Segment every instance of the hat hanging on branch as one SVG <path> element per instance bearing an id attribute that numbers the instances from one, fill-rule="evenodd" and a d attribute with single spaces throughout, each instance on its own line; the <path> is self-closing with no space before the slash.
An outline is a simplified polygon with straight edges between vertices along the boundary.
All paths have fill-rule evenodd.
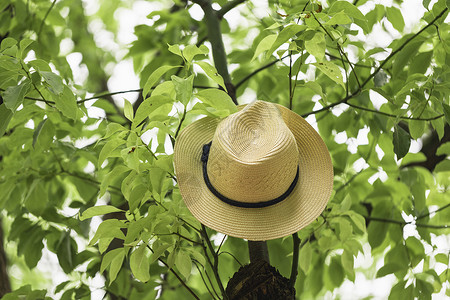
<path id="1" fill-rule="evenodd" d="M 239 106 L 239 111 L 223 119 L 205 117 L 187 126 L 180 134 L 176 142 L 174 152 L 174 164 L 181 195 L 191 213 L 203 224 L 217 231 L 232 236 L 257 241 L 268 240 L 287 236 L 302 229 L 318 217 L 325 207 L 331 195 L 333 182 L 333 169 L 330 156 L 325 144 L 316 131 L 299 115 L 280 105 L 262 101 L 256 101 L 250 104 Z"/>

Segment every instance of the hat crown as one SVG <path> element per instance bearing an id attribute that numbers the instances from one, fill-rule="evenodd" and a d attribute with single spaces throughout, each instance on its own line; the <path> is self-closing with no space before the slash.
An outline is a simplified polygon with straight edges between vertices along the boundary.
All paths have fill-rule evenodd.
<path id="1" fill-rule="evenodd" d="M 211 184 L 223 195 L 231 199 L 242 202 L 258 202 L 267 201 L 276 198 L 285 193 L 295 178 L 297 171 L 299 154 L 295 138 L 285 123 L 277 107 L 271 103 L 260 101 L 256 101 L 238 112 L 226 118 L 218 125 L 213 138 L 207 168 Z"/>

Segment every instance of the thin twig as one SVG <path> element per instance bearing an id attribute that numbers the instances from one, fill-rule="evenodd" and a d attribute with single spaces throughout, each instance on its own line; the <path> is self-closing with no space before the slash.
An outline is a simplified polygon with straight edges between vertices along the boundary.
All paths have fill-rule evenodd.
<path id="1" fill-rule="evenodd" d="M 362 86 L 363 87 L 382 69 L 387 62 L 388 62 L 410 42 L 418 36 L 423 32 L 429 27 L 431 26 L 440 18 L 447 12 L 448 8 L 445 8 L 445 9 L 441 11 L 441 13 L 434 18 L 431 22 L 424 27 L 418 32 L 405 41 L 402 45 L 390 54 L 380 65 L 363 83 Z"/>
<path id="2" fill-rule="evenodd" d="M 237 104 L 236 96 L 235 91 L 235 87 L 233 84 L 228 70 L 227 57 L 221 31 L 220 19 L 218 17 L 217 11 L 212 8 L 212 4 L 210 0 L 191 0 L 195 3 L 199 4 L 204 12 L 204 20 L 207 27 L 208 33 L 208 38 L 211 44 L 214 64 L 218 72 L 222 77 L 224 81 L 228 93 L 232 99 L 235 104 Z"/>
<path id="3" fill-rule="evenodd" d="M 218 271 L 218 262 L 219 264 L 218 256 L 215 251 L 212 245 L 206 230 L 206 228 L 202 223 L 202 229 L 201 231 L 208 248 L 213 257 L 214 262 L 212 263 L 207 254 L 206 249 L 205 250 L 204 248 L 206 257 L 212 269 L 218 285 L 224 299 L 227 299 L 227 295 L 225 294 L 225 290 L 221 281 L 219 272 Z"/>
<path id="4" fill-rule="evenodd" d="M 333 37 L 323 25 L 317 18 L 315 14 L 311 10 L 311 13 L 316 21 L 325 32 L 330 38 L 334 43 L 335 41 L 338 48 L 338 50 L 341 56 L 342 61 L 346 76 L 348 76 L 347 73 L 347 68 L 346 70 L 344 59 L 343 61 L 342 56 L 344 56 L 346 60 L 349 64 L 355 76 L 359 89 L 361 89 L 362 88 L 358 77 L 357 76 L 352 64 L 348 58 L 348 57 L 342 48 L 338 41 L 336 41 Z M 347 89 L 346 93 L 348 94 L 348 77 L 347 80 Z"/>
<path id="5" fill-rule="evenodd" d="M 234 1 L 229 1 L 225 3 L 222 7 L 217 13 L 217 17 L 220 19 L 222 19 L 224 15 L 237 6 L 242 3 L 246 1 L 247 0 L 232 0 Z"/>
<path id="6" fill-rule="evenodd" d="M 408 225 L 413 225 L 417 227 L 427 228 L 438 229 L 450 229 L 450 225 L 437 225 L 418 223 L 408 222 L 404 221 L 400 221 L 392 219 L 383 218 L 375 217 L 365 217 L 367 220 L 372 221 L 384 222 L 389 223 L 398 224 L 403 226 Z"/>
<path id="7" fill-rule="evenodd" d="M 243 265 L 237 258 L 235 255 L 227 251 L 222 251 L 219 253 L 218 254 L 219 257 L 221 254 L 226 254 L 230 255 L 242 268 Z"/>
<path id="8" fill-rule="evenodd" d="M 219 253 L 222 246 L 227 236 L 225 235 L 224 235 L 221 241 L 221 243 L 220 243 L 218 248 L 216 252 L 216 255 L 218 255 L 218 253 Z"/>
<path id="9" fill-rule="evenodd" d="M 176 139 L 180 131 L 182 124 L 184 121 L 186 116 L 187 110 L 186 111 L 186 107 L 185 105 L 184 110 L 182 117 L 175 133 L 174 138 L 175 139 Z"/>
<path id="10" fill-rule="evenodd" d="M 235 84 L 235 88 L 237 89 L 244 83 L 252 77 L 258 73 L 270 67 L 280 61 L 290 56 L 288 55 L 286 55 L 286 56 L 271 62 L 259 68 L 252 72 Z"/>
<path id="11" fill-rule="evenodd" d="M 301 241 L 299 237 L 297 232 L 292 235 L 293 239 L 293 251 L 292 264 L 291 273 L 289 281 L 289 287 L 294 288 L 296 281 L 298 273 L 299 253 L 300 243 Z"/>
<path id="12" fill-rule="evenodd" d="M 219 297 L 212 284 L 212 282 L 209 276 L 209 274 L 208 276 L 205 269 L 205 275 L 206 275 L 211 286 L 215 294 L 214 296 L 206 282 L 202 273 L 198 265 L 199 263 L 195 260 L 193 260 L 194 264 L 196 267 L 206 288 L 207 289 L 209 294 L 211 295 L 212 299 L 216 300 L 217 298 L 215 297 Z"/>
<path id="13" fill-rule="evenodd" d="M 57 0 L 53 0 L 53 1 L 50 6 L 41 22 L 39 29 L 37 33 L 38 38 L 40 37 L 43 27 L 43 26 L 45 23 L 45 21 L 53 8 Z"/>
<path id="14" fill-rule="evenodd" d="M 384 65 L 392 59 L 394 55 L 401 51 L 406 45 L 419 35 L 429 27 L 435 23 L 438 19 L 444 15 L 448 8 L 445 8 L 441 13 L 432 20 L 429 24 L 424 27 L 418 32 L 408 39 L 397 49 L 390 54 L 380 65 L 374 72 L 370 74 L 368 78 L 360 85 L 356 91 L 340 100 L 315 111 L 312 111 L 302 115 L 302 117 L 306 117 L 310 115 L 319 113 L 334 107 L 340 104 L 345 103 L 350 99 L 354 97 L 359 94 L 362 90 L 370 81 L 382 68 Z"/>
<path id="15" fill-rule="evenodd" d="M 173 268 L 169 267 L 169 265 L 164 261 L 160 258 L 158 258 L 159 263 L 160 262 L 172 272 L 178 280 L 189 292 L 195 299 L 200 300 L 200 299 L 195 293 L 184 281 L 177 273 Z M 153 249 L 148 245 L 147 246 L 153 254 L 154 253 Z"/>
<path id="16" fill-rule="evenodd" d="M 131 89 L 133 90 L 117 91 L 118 92 L 102 93 L 88 98 L 82 99 L 77 101 L 77 104 L 79 104 L 83 103 L 87 101 L 93 100 L 105 97 L 107 97 L 119 94 L 129 93 L 136 92 L 134 93 L 139 92 L 139 93 L 143 91 L 143 89 Z"/>
<path id="17" fill-rule="evenodd" d="M 438 119 L 444 116 L 444 114 L 443 114 L 428 118 L 410 117 L 400 116 L 372 109 L 360 106 L 346 102 L 345 104 L 351 107 L 358 109 L 375 113 L 383 115 L 389 117 L 397 118 L 407 120 L 427 121 L 430 121 Z"/>
<path id="18" fill-rule="evenodd" d="M 437 209 L 433 211 L 427 213 L 423 215 L 418 216 L 416 219 L 417 220 L 428 217 L 429 216 L 432 214 L 434 214 L 438 212 L 448 208 L 450 207 L 450 203 L 446 205 L 444 205 L 444 206 Z"/>

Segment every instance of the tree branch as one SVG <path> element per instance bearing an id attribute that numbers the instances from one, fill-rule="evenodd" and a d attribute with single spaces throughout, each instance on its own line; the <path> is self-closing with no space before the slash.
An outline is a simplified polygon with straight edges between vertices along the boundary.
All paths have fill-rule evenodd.
<path id="1" fill-rule="evenodd" d="M 204 20 L 206 24 L 208 31 L 208 38 L 211 44 L 212 48 L 213 57 L 215 66 L 218 72 L 224 80 L 225 85 L 228 93 L 232 99 L 235 104 L 237 104 L 236 96 L 235 92 L 235 88 L 231 81 L 231 78 L 228 70 L 227 57 L 223 41 L 222 36 L 220 25 L 220 20 L 218 16 L 218 12 L 212 8 L 210 0 L 193 0 L 193 2 L 199 4 L 203 10 L 205 14 Z"/>
<path id="2" fill-rule="evenodd" d="M 53 0 L 50 7 L 49 8 L 46 13 L 40 24 L 40 25 L 39 29 L 37 33 L 38 38 L 38 40 L 40 36 L 43 28 L 43 26 L 45 23 L 45 21 L 53 8 L 57 0 Z"/>
<path id="3" fill-rule="evenodd" d="M 217 12 L 217 16 L 219 20 L 221 20 L 225 14 L 240 4 L 246 1 L 247 0 L 232 0 L 234 1 L 229 1 L 223 5 L 221 9 Z"/>
<path id="4" fill-rule="evenodd" d="M 408 39 L 398 48 L 389 55 L 380 65 L 363 83 L 362 86 L 363 87 L 382 69 L 387 62 L 388 62 L 410 42 L 417 37 L 428 28 L 433 25 L 436 21 L 444 15 L 448 9 L 449 8 L 446 8 L 438 15 L 428 24 L 424 27 L 418 32 Z"/>
<path id="5" fill-rule="evenodd" d="M 298 237 L 298 233 L 295 233 L 292 235 L 293 239 L 293 250 L 292 265 L 290 278 L 289 283 L 290 287 L 294 289 L 295 285 L 298 273 L 299 252 L 299 251 L 301 239 Z"/>
<path id="6" fill-rule="evenodd" d="M 402 221 L 391 219 L 375 217 L 364 217 L 367 219 L 365 220 L 374 221 L 397 224 L 402 226 L 409 225 L 414 225 L 417 227 L 427 228 L 436 229 L 450 229 L 450 225 L 435 225 L 429 224 L 417 223 Z"/>
<path id="7" fill-rule="evenodd" d="M 438 119 L 444 116 L 444 114 L 443 114 L 428 118 L 410 117 L 400 116 L 372 109 L 360 106 L 346 102 L 345 103 L 345 104 L 351 107 L 362 110 L 379 114 L 389 117 L 400 118 L 398 119 L 409 120 L 428 121 L 430 121 Z"/>
<path id="8" fill-rule="evenodd" d="M 200 299 L 195 293 L 184 281 L 175 271 L 173 268 L 169 267 L 169 265 L 164 261 L 160 258 L 158 258 L 159 263 L 160 262 L 173 273 L 178 280 L 189 292 L 195 299 L 200 300 Z M 147 245 L 148 248 L 150 249 L 152 253 L 154 252 L 152 248 L 151 247 Z"/>
<path id="9" fill-rule="evenodd" d="M 359 94 L 362 90 L 378 72 L 382 69 L 384 65 L 388 62 L 399 52 L 409 43 L 418 36 L 429 27 L 433 25 L 437 20 L 445 14 L 448 8 L 446 8 L 438 15 L 428 24 L 424 27 L 418 32 L 408 39 L 397 49 L 390 54 L 380 65 L 375 71 L 371 73 L 367 79 L 359 86 L 357 90 L 350 95 L 348 95 L 344 98 L 336 102 L 329 105 L 325 106 L 320 109 L 303 114 L 302 117 L 306 117 L 312 114 L 316 114 L 322 112 L 340 104 L 345 103 L 352 98 Z"/>
<path id="10" fill-rule="evenodd" d="M 204 248 L 204 250 L 206 258 L 212 269 L 218 285 L 224 299 L 227 299 L 227 296 L 221 280 L 220 277 L 218 269 L 218 255 L 214 249 L 212 245 L 206 230 L 206 227 L 202 224 L 201 234 L 202 234 L 208 248 L 210 252 L 213 256 L 213 261 L 212 263 L 207 253 L 206 248 Z"/>
<path id="11" fill-rule="evenodd" d="M 429 216 L 432 214 L 434 214 L 438 212 L 448 208 L 450 207 L 450 203 L 446 205 L 444 205 L 444 206 L 437 209 L 433 211 L 427 213 L 423 215 L 417 217 L 416 220 L 417 220 L 428 217 Z"/>
<path id="12" fill-rule="evenodd" d="M 288 55 L 285 56 L 272 62 L 271 62 L 257 69 L 249 74 L 238 82 L 235 86 L 236 90 L 237 89 L 244 83 L 252 77 L 263 70 L 272 66 L 278 62 L 290 56 Z"/>

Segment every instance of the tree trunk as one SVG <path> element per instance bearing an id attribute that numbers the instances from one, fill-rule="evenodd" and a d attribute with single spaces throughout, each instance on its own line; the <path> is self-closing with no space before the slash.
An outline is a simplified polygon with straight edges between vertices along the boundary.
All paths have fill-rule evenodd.
<path id="1" fill-rule="evenodd" d="M 295 299 L 295 289 L 290 287 L 289 279 L 284 277 L 273 267 L 270 264 L 267 242 L 263 241 L 248 241 L 250 264 L 242 267 L 233 276 L 228 283 L 226 290 L 226 294 L 229 300 L 244 300 Z"/>

